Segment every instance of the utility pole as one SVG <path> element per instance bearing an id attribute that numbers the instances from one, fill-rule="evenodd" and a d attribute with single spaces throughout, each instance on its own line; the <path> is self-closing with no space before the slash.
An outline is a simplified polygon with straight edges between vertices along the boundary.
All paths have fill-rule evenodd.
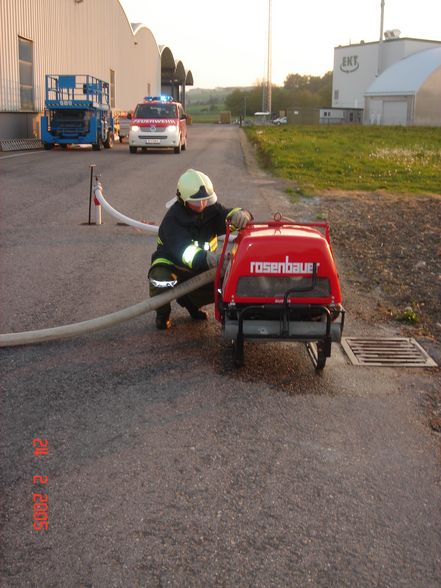
<path id="1" fill-rule="evenodd" d="M 378 56 L 377 75 L 378 77 L 382 73 L 383 67 L 383 44 L 384 38 L 383 40 L 384 34 L 384 14 L 385 0 L 381 0 L 381 7 L 380 30 L 380 35 L 378 52 Z"/>
<path id="2" fill-rule="evenodd" d="M 262 106 L 262 111 L 271 113 L 272 109 L 272 0 L 268 0 L 268 25 L 267 48 L 267 64 L 266 79 L 263 85 Z"/>
<path id="3" fill-rule="evenodd" d="M 268 56 L 267 79 L 267 100 L 268 112 L 272 113 L 272 0 L 269 0 L 268 15 Z"/>

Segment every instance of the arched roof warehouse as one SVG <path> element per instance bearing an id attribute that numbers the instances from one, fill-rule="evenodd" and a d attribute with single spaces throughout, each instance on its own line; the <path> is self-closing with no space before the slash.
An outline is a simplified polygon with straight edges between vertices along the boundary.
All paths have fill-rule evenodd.
<path id="1" fill-rule="evenodd" d="M 176 60 L 175 73 L 175 79 L 179 84 L 185 83 L 186 77 L 186 73 L 183 64 L 179 59 L 177 62 Z"/>
<path id="2" fill-rule="evenodd" d="M 160 46 L 159 49 L 161 56 L 161 83 L 162 93 L 172 95 L 174 99 L 180 101 L 185 105 L 185 85 L 193 85 L 193 79 L 191 71 L 187 72 L 181 60 L 175 60 L 172 52 L 168 46 Z"/>
<path id="3" fill-rule="evenodd" d="M 365 95 L 365 121 L 374 124 L 393 124 L 441 126 L 441 46 L 415 53 L 395 63 L 382 73 L 369 87 Z"/>
<path id="4" fill-rule="evenodd" d="M 159 48 L 161 59 L 161 66 L 163 74 L 166 75 L 172 76 L 175 68 L 175 60 L 172 52 L 170 48 L 166 46 L 162 45 Z"/>
<path id="5" fill-rule="evenodd" d="M 156 95 L 162 93 L 162 79 L 170 73 L 163 71 L 163 56 L 153 34 L 148 27 L 141 23 L 130 24 L 119 0 L 94 0 L 90 2 L 74 2 L 70 0 L 40 0 L 36 3 L 25 0 L 2 0 L 0 6 L 0 138 L 15 138 L 39 135 L 39 116 L 44 107 L 44 87 L 46 74 L 89 74 L 109 82 L 111 86 L 112 108 L 117 111 L 129 110 L 146 95 Z M 167 48 L 164 64 L 166 68 L 171 67 L 173 77 L 176 65 L 172 51 Z M 30 57 L 29 63 L 19 62 L 19 44 Z M 178 91 L 185 99 L 185 77 Z"/>

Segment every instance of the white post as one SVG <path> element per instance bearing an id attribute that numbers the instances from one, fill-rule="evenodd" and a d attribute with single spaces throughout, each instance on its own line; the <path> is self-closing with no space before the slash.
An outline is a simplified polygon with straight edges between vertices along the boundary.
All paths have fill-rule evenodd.
<path id="1" fill-rule="evenodd" d="M 101 204 L 98 199 L 94 196 L 95 212 L 95 224 L 98 225 L 102 225 L 102 208 Z"/>

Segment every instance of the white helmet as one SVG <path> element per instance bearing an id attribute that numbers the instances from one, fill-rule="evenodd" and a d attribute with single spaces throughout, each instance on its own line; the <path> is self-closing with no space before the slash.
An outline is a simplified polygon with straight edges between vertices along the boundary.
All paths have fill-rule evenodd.
<path id="1" fill-rule="evenodd" d="M 199 202 L 204 200 L 208 200 L 208 205 L 214 204 L 217 200 L 217 196 L 214 191 L 212 183 L 209 177 L 201 172 L 193 169 L 189 169 L 178 179 L 177 190 L 177 195 L 184 203 Z"/>

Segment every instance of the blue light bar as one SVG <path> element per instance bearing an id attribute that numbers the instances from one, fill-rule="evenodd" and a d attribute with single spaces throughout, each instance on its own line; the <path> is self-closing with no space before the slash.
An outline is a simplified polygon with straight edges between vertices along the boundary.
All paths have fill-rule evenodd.
<path id="1" fill-rule="evenodd" d="M 161 102 L 173 102 L 174 100 L 172 96 L 162 95 L 160 96 L 148 96 L 144 97 L 144 102 L 160 101 Z"/>

